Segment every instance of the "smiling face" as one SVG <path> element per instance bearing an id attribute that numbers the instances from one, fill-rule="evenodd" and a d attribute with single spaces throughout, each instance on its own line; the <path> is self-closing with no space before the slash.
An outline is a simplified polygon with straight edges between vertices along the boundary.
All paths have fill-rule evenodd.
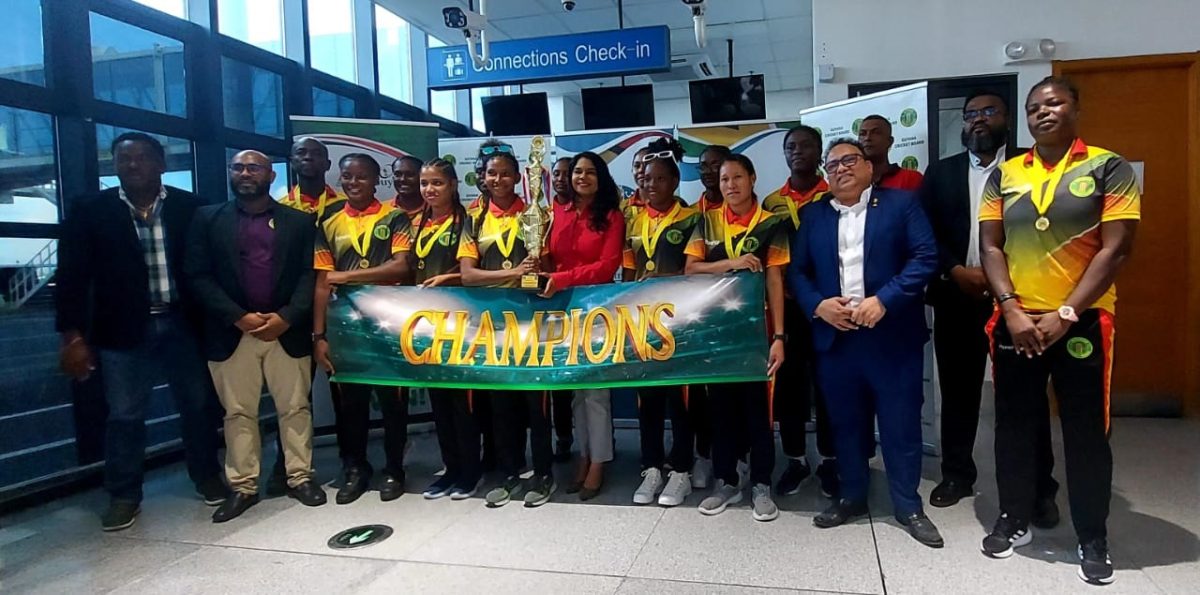
<path id="1" fill-rule="evenodd" d="M 740 210 L 749 202 L 754 201 L 753 190 L 756 179 L 742 164 L 736 161 L 725 161 L 720 168 L 719 181 L 720 189 L 724 198 L 733 209 Z"/>
<path id="2" fill-rule="evenodd" d="M 588 157 L 582 157 L 577 160 L 571 173 L 571 185 L 576 196 L 583 197 L 592 197 L 597 193 L 599 181 L 597 169 L 594 163 Z"/>
<path id="3" fill-rule="evenodd" d="M 660 211 L 668 210 L 675 201 L 675 193 L 678 187 L 679 179 L 664 159 L 655 159 L 645 165 L 644 174 L 648 198 L 651 206 Z"/>
<path id="4" fill-rule="evenodd" d="M 705 189 L 711 191 L 719 191 L 720 174 L 720 170 L 724 157 L 718 151 L 710 150 L 705 150 L 700 157 L 699 170 L 700 180 Z"/>
<path id="5" fill-rule="evenodd" d="M 420 192 L 426 204 L 432 209 L 439 212 L 443 212 L 451 209 L 456 196 L 458 180 L 448 177 L 440 168 L 430 166 L 420 169 Z"/>
<path id="6" fill-rule="evenodd" d="M 1032 92 L 1027 100 L 1025 109 L 1027 122 L 1031 134 L 1038 144 L 1063 145 L 1069 143 L 1077 137 L 1078 104 L 1069 91 L 1057 85 L 1049 84 L 1038 88 Z"/>
<path id="7" fill-rule="evenodd" d="M 852 144 L 838 144 L 832 148 L 826 158 L 826 169 L 831 192 L 837 197 L 846 198 L 852 198 L 860 195 L 871 183 L 873 172 L 873 166 L 860 149 Z"/>
<path id="8" fill-rule="evenodd" d="M 412 159 L 398 159 L 392 164 L 393 180 L 396 191 L 400 196 L 409 197 L 416 196 L 419 192 L 421 166 Z"/>
<path id="9" fill-rule="evenodd" d="M 488 160 L 484 177 L 485 183 L 493 198 L 498 198 L 503 201 L 513 196 L 518 177 L 517 172 L 511 160 L 504 157 L 496 156 Z"/>
<path id="10" fill-rule="evenodd" d="M 375 168 L 361 159 L 350 159 L 342 162 L 340 169 L 340 184 L 344 193 L 353 207 L 361 209 L 366 207 L 374 197 L 379 178 Z"/>

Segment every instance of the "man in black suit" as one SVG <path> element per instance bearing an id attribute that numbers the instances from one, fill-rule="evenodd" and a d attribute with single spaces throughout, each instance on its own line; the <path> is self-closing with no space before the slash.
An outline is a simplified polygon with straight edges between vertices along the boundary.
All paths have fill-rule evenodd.
<path id="1" fill-rule="evenodd" d="M 311 319 L 315 275 L 312 266 L 314 216 L 277 204 L 268 193 L 275 176 L 269 158 L 258 151 L 243 151 L 234 156 L 229 166 L 230 185 L 236 201 L 200 208 L 192 224 L 185 269 L 189 283 L 205 314 L 204 352 L 225 412 L 226 474 L 233 494 L 212 516 L 217 524 L 237 517 L 259 501 L 257 481 L 260 471 L 259 405 L 264 378 L 275 402 L 287 475 L 288 495 L 311 507 L 326 503 L 324 491 L 312 481 L 312 419 L 308 396 L 311 385 Z"/>
<path id="2" fill-rule="evenodd" d="M 61 363 L 64 371 L 75 380 L 85 380 L 100 363 L 108 411 L 105 451 L 105 486 L 112 500 L 101 521 L 105 532 L 131 527 L 140 509 L 146 441 L 145 418 L 159 369 L 164 371 L 178 410 L 189 475 L 207 505 L 221 505 L 227 493 L 217 460 L 216 405 L 196 340 L 196 309 L 182 277 L 187 228 L 201 201 L 191 193 L 161 184 L 166 154 L 157 139 L 141 133 L 126 133 L 115 138 L 111 150 L 120 186 L 75 201 L 61 227 L 57 281 L 57 330 L 62 334 Z"/>
<path id="3" fill-rule="evenodd" d="M 934 340 L 942 398 L 941 423 L 942 481 L 930 494 L 930 505 L 946 508 L 973 494 L 977 473 L 973 455 L 989 343 L 984 328 L 994 308 L 980 261 L 978 212 L 983 189 L 992 173 L 1010 155 L 1024 155 L 1025 150 L 1006 151 L 1006 141 L 1009 135 L 1007 103 L 995 92 L 977 91 L 969 95 L 964 106 L 961 139 L 966 151 L 931 165 L 926 172 L 920 194 L 939 246 L 939 276 L 928 286 L 927 301 L 935 309 Z M 1054 499 L 1058 486 L 1051 474 L 1053 462 L 1048 410 L 1038 434 L 1039 502 L 1035 525 L 1045 527 L 1057 524 L 1059 515 Z"/>

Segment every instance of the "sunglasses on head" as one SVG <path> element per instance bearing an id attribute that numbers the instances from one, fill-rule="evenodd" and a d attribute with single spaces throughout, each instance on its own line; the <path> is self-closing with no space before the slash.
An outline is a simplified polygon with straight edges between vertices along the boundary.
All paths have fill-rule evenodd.
<path id="1" fill-rule="evenodd" d="M 480 148 L 480 153 L 485 156 L 490 156 L 499 153 L 513 154 L 513 147 L 509 145 L 496 145 L 494 146 L 486 146 Z"/>
<path id="2" fill-rule="evenodd" d="M 641 162 L 646 163 L 658 159 L 669 159 L 674 161 L 674 154 L 670 151 L 662 151 L 654 153 L 646 153 L 641 158 Z"/>

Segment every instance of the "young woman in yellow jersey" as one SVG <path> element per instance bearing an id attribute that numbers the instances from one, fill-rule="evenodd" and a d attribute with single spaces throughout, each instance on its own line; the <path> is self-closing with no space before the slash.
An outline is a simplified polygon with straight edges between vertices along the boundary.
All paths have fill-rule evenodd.
<path id="1" fill-rule="evenodd" d="M 752 483 L 753 517 L 761 522 L 776 519 L 779 512 L 771 497 L 771 479 L 774 465 L 775 447 L 766 377 L 773 375 L 784 360 L 783 307 L 784 298 L 783 269 L 789 262 L 789 220 L 761 209 L 754 192 L 755 175 L 753 163 L 744 155 L 733 155 L 725 160 L 720 169 L 720 187 L 723 197 L 723 207 L 706 212 L 687 248 L 686 274 L 722 274 L 742 270 L 765 274 L 768 309 L 773 335 L 764 380 L 760 382 L 708 384 L 714 434 L 713 455 L 716 484 L 711 495 L 700 504 L 700 512 L 707 515 L 720 514 L 728 505 L 742 501 L 742 486 L 736 464 L 748 443 L 750 452 L 750 479 Z"/>

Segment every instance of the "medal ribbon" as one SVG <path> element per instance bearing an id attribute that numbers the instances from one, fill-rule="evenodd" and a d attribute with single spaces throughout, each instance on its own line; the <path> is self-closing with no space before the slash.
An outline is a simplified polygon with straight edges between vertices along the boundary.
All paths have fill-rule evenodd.
<path id="1" fill-rule="evenodd" d="M 316 212 L 319 218 L 322 215 L 326 205 L 328 190 L 328 186 L 319 196 L 316 201 Z M 297 184 L 290 192 L 290 200 L 293 204 L 300 205 L 305 204 L 301 197 L 300 188 Z"/>
<path id="2" fill-rule="evenodd" d="M 424 233 L 425 229 L 423 226 L 416 239 L 415 246 L 416 256 L 422 259 L 426 258 L 431 251 L 433 245 L 449 228 L 454 221 L 453 215 L 449 215 L 446 219 L 432 234 L 428 234 Z M 427 235 L 428 239 L 422 247 L 421 239 Z"/>
<path id="3" fill-rule="evenodd" d="M 498 236 L 496 242 L 497 248 L 505 259 L 509 259 L 514 247 L 517 235 L 519 222 L 516 216 L 496 217 L 489 212 L 487 217 L 494 221 L 498 229 Z M 507 245 L 505 242 L 505 232 L 508 231 Z"/>
<path id="4" fill-rule="evenodd" d="M 1069 150 L 1047 175 L 1039 154 L 1033 168 L 1036 172 L 1033 186 L 1031 190 L 1031 200 L 1039 217 L 1043 217 L 1053 202 L 1056 189 L 1066 171 L 1072 156 Z"/>
<path id="5" fill-rule="evenodd" d="M 658 243 L 663 233 L 671 224 L 678 213 L 681 209 L 681 205 L 677 202 L 658 225 L 652 235 L 649 229 L 649 223 L 652 218 L 647 210 L 642 221 L 641 230 L 644 251 L 648 260 L 652 260 Z"/>
<path id="6" fill-rule="evenodd" d="M 756 203 L 754 206 L 755 212 L 742 238 L 738 243 L 735 250 L 732 240 L 730 225 L 728 219 L 728 205 L 722 206 L 722 219 L 724 242 L 726 250 L 726 256 L 730 259 L 741 257 L 744 245 L 754 229 L 761 221 L 764 217 L 765 211 Z"/>
<path id="7" fill-rule="evenodd" d="M 381 217 L 371 217 L 367 215 L 361 215 L 358 217 L 350 217 L 353 222 L 353 233 L 351 236 L 351 245 L 362 258 L 366 258 L 368 254 L 373 236 L 373 226 Z M 366 221 L 365 230 L 363 225 L 363 221 Z"/>

